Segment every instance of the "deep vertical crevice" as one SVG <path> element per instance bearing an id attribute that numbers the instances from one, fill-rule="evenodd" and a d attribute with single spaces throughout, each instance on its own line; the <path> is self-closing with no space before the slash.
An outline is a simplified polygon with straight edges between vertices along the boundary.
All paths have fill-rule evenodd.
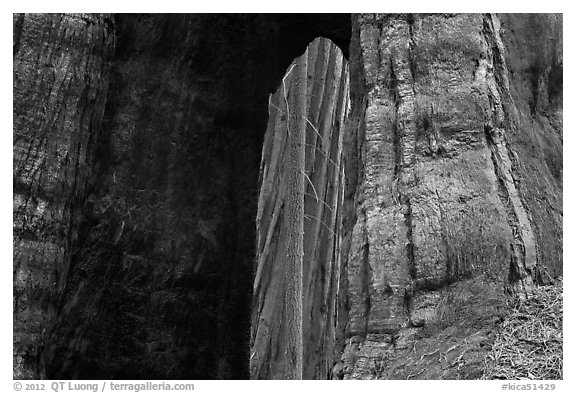
<path id="1" fill-rule="evenodd" d="M 398 118 L 397 114 L 400 103 L 400 99 L 398 93 L 398 82 L 395 73 L 392 57 L 390 57 L 389 60 L 390 78 L 388 84 L 388 88 L 391 99 L 394 105 L 395 115 L 395 120 L 393 124 L 393 143 L 395 155 L 394 177 L 397 185 L 400 180 L 402 167 L 401 131 L 398 122 Z"/>
<path id="2" fill-rule="evenodd" d="M 362 291 L 364 299 L 364 328 L 363 335 L 365 338 L 369 331 L 369 323 L 372 305 L 371 300 L 371 291 L 372 285 L 371 281 L 372 275 L 372 270 L 370 264 L 370 245 L 368 236 L 366 211 L 363 211 L 362 215 L 363 219 L 362 226 L 362 239 L 363 243 L 362 250 L 362 267 L 363 265 L 362 274 Z"/>
<path id="3" fill-rule="evenodd" d="M 414 48 L 416 47 L 414 27 L 415 21 L 415 15 L 409 12 L 406 16 L 406 21 L 408 25 L 409 33 L 409 50 L 408 54 L 409 58 L 409 64 L 410 72 L 414 81 L 416 78 L 416 60 L 414 54 Z"/>
<path id="4" fill-rule="evenodd" d="M 23 24 L 24 26 L 25 14 L 23 13 L 14 13 L 13 16 L 13 58 L 17 54 L 20 48 L 20 42 L 22 34 Z"/>
<path id="5" fill-rule="evenodd" d="M 406 196 L 402 199 L 405 206 L 404 221 L 406 226 L 407 234 L 406 255 L 408 263 L 408 269 L 411 279 L 415 280 L 417 277 L 416 265 L 414 251 L 413 227 L 412 218 L 412 206 L 409 197 Z"/>

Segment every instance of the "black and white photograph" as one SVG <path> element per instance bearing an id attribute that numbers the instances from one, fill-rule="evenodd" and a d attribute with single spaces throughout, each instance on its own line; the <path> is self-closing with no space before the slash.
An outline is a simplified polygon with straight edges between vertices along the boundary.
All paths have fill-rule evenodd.
<path id="1" fill-rule="evenodd" d="M 91 13 L 39 12 L 13 13 L 12 112 L 13 237 L 12 332 L 6 332 L 6 350 L 12 337 L 12 379 L 4 391 L 110 391 L 205 390 L 199 380 L 381 380 L 381 389 L 391 380 L 499 380 L 492 390 L 559 390 L 563 379 L 563 13 L 518 12 L 388 13 L 384 3 L 371 8 L 379 13 L 351 12 L 171 12 Z"/>

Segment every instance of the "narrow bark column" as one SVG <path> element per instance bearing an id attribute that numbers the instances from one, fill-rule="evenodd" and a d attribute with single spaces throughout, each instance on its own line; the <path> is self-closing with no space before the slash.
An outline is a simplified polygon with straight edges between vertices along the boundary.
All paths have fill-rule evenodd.
<path id="1" fill-rule="evenodd" d="M 39 355 L 55 320 L 57 303 L 66 283 L 72 242 L 76 237 L 76 228 L 79 221 L 79 208 L 83 202 L 86 179 L 90 169 L 90 158 L 93 144 L 100 129 L 107 88 L 108 61 L 113 47 L 112 22 L 106 16 L 97 14 L 35 14 L 14 16 L 13 111 L 14 130 L 13 181 L 13 235 L 14 379 L 42 377 L 42 365 L 38 363 Z"/>
<path id="2" fill-rule="evenodd" d="M 293 89 L 290 93 L 288 109 L 289 121 L 289 137 L 287 195 L 287 254 L 285 271 L 286 277 L 285 308 L 285 319 L 287 335 L 287 363 L 285 373 L 285 379 L 302 379 L 303 346 L 302 305 L 303 262 L 304 252 L 303 247 L 304 225 L 304 177 L 306 126 L 306 104 L 307 54 L 298 58 L 294 71 Z"/>

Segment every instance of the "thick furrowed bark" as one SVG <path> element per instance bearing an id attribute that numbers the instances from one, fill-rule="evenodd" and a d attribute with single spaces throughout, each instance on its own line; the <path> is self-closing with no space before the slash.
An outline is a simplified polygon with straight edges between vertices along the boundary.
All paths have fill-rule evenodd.
<path id="1" fill-rule="evenodd" d="M 14 130 L 13 217 L 14 273 L 14 378 L 37 378 L 43 374 L 39 357 L 56 317 L 57 302 L 64 288 L 69 267 L 70 250 L 79 220 L 79 208 L 83 200 L 93 143 L 100 129 L 107 88 L 108 61 L 113 47 L 113 34 L 108 16 L 93 14 L 81 15 L 33 14 L 15 16 L 14 29 L 14 100 L 13 104 Z"/>
<path id="2" fill-rule="evenodd" d="M 505 291 L 528 297 L 534 284 L 544 276 L 542 269 L 558 269 L 554 256 L 538 252 L 547 244 L 536 242 L 544 227 L 559 232 L 558 220 L 538 218 L 555 216 L 561 191 L 541 158 L 522 154 L 525 144 L 538 151 L 547 145 L 562 144 L 547 124 L 554 122 L 554 100 L 546 100 L 549 121 L 533 113 L 513 91 L 526 85 L 524 81 L 508 82 L 523 74 L 521 69 L 510 70 L 498 17 L 490 14 L 391 14 L 383 15 L 359 15 L 354 22 L 351 49 L 351 83 L 354 88 L 352 114 L 347 131 L 352 141 L 346 147 L 348 179 L 345 205 L 351 206 L 343 219 L 346 224 L 343 235 L 343 269 L 347 279 L 340 291 L 347 295 L 348 322 L 339 328 L 344 339 L 341 364 L 336 365 L 334 374 L 344 379 L 479 378 L 487 347 L 454 343 L 487 341 L 505 305 Z M 555 55 L 538 69 L 540 80 L 560 66 L 555 44 L 543 43 L 544 51 Z M 445 352 L 469 358 L 454 370 L 438 357 L 423 364 L 417 359 Z M 536 111 L 546 88 L 535 91 L 532 111 Z M 537 16 L 550 32 L 556 18 Z M 548 211 L 532 208 L 536 205 L 545 208 L 541 195 L 550 194 Z M 538 168 L 538 181 L 526 173 L 526 167 Z M 528 35 L 519 33 L 508 38 L 514 44 Z M 515 16 L 508 16 L 510 24 L 519 24 Z M 561 156 L 561 149 L 552 151 L 551 156 Z M 524 183 L 535 183 L 535 189 L 528 189 Z M 531 137 L 531 127 L 541 140 Z M 549 235 L 551 242 L 558 236 Z"/>

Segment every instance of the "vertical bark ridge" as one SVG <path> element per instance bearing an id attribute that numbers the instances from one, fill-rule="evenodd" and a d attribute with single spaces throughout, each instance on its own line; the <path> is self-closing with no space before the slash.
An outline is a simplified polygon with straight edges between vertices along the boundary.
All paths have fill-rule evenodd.
<path id="1" fill-rule="evenodd" d="M 511 264 L 509 278 L 510 284 L 521 294 L 529 293 L 533 284 L 533 276 L 536 277 L 537 257 L 534 238 L 529 217 L 522 198 L 516 185 L 518 181 L 515 176 L 511 158 L 512 156 L 506 136 L 507 131 L 512 125 L 511 119 L 513 115 L 505 112 L 516 109 L 509 106 L 505 107 L 504 100 L 510 96 L 507 75 L 508 71 L 502 54 L 502 44 L 499 37 L 499 32 L 495 26 L 492 15 L 488 14 L 483 17 L 483 30 L 487 48 L 486 80 L 489 104 L 485 129 L 487 143 L 490 148 L 494 167 L 495 175 L 498 180 L 500 198 L 507 212 L 512 235 L 514 241 L 510 244 L 511 252 Z"/>

